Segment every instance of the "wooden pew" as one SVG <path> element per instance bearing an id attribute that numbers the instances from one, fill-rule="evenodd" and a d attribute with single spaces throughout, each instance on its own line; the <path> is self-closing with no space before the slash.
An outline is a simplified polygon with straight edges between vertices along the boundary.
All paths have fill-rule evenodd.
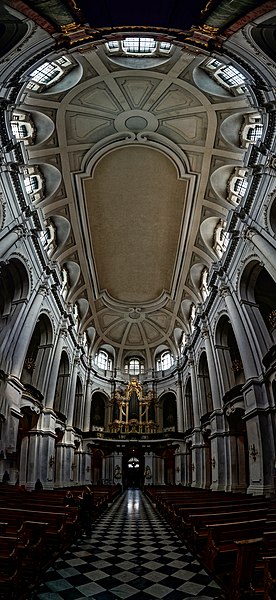
<path id="1" fill-rule="evenodd" d="M 253 582 L 256 560 L 259 549 L 262 542 L 262 537 L 253 538 L 240 540 L 235 540 L 234 543 L 237 548 L 236 559 L 234 569 L 223 578 L 222 583 L 227 592 L 228 600 L 240 600 L 251 597 L 253 594 Z"/>
<path id="2" fill-rule="evenodd" d="M 19 586 L 20 582 L 19 575 L 19 561 L 17 545 L 18 545 L 18 538 L 9 536 L 0 541 L 0 594 L 1 600 L 17 600 L 19 596 Z"/>
<path id="3" fill-rule="evenodd" d="M 189 520 L 191 527 L 187 540 L 189 545 L 194 552 L 201 554 L 202 551 L 208 540 L 208 531 L 211 525 L 221 524 L 222 526 L 232 522 L 240 522 L 263 519 L 263 528 L 265 527 L 267 510 L 266 508 L 251 508 L 251 507 L 244 511 L 244 506 L 242 507 L 230 505 L 228 512 L 224 512 L 226 506 L 219 507 L 211 513 L 207 513 L 199 514 L 194 512 L 189 515 Z"/>
<path id="4" fill-rule="evenodd" d="M 224 576 L 231 571 L 233 571 L 236 560 L 237 552 L 237 541 L 242 540 L 259 539 L 261 545 L 263 531 L 265 524 L 265 518 L 240 521 L 207 525 L 208 533 L 207 543 L 201 554 L 201 560 L 206 568 L 210 573 Z"/>
<path id="5" fill-rule="evenodd" d="M 16 508 L 6 508 L 0 507 L 0 519 L 1 517 L 1 513 L 5 514 L 5 518 L 8 524 L 6 531 L 7 534 L 19 534 L 24 526 L 24 521 L 35 522 L 43 522 L 47 523 L 45 534 L 45 543 L 49 556 L 57 557 L 61 552 L 67 548 L 68 538 L 66 534 L 66 525 L 67 513 L 63 511 L 63 512 L 36 511 Z"/>

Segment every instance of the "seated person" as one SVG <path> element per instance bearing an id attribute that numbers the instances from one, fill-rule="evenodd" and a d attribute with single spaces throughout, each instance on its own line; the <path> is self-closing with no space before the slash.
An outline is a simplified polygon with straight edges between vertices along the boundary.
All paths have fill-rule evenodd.
<path id="1" fill-rule="evenodd" d="M 68 490 L 63 500 L 63 504 L 65 507 L 68 506 L 75 506 L 76 504 L 75 500 L 71 491 L 69 490 Z"/>

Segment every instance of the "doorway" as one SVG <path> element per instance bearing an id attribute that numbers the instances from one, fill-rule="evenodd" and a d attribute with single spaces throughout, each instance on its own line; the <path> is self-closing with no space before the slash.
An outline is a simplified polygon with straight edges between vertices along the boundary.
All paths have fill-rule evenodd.
<path id="1" fill-rule="evenodd" d="M 144 456 L 140 449 L 136 448 L 132 448 L 123 456 L 123 476 L 124 488 L 142 489 L 143 485 L 144 475 Z"/>

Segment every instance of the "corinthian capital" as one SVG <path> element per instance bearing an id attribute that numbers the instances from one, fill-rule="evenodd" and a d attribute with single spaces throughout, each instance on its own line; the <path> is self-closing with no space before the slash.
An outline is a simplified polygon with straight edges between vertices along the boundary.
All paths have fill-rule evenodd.
<path id="1" fill-rule="evenodd" d="M 244 230 L 243 235 L 243 236 L 245 239 L 252 240 L 253 236 L 257 233 L 253 228 L 248 227 Z"/>
<path id="2" fill-rule="evenodd" d="M 219 289 L 219 294 L 222 298 L 226 298 L 227 296 L 231 296 L 231 292 L 229 287 L 226 285 L 222 285 Z"/>

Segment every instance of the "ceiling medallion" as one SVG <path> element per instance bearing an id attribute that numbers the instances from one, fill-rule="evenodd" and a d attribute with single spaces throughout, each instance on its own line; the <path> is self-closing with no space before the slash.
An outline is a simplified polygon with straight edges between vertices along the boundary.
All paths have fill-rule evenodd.
<path id="1" fill-rule="evenodd" d="M 141 309 L 139 308 L 131 308 L 128 315 L 130 319 L 136 320 L 140 320 L 142 319 L 144 315 L 141 313 Z"/>
<path id="2" fill-rule="evenodd" d="M 114 122 L 115 127 L 118 132 L 127 131 L 131 131 L 136 134 L 142 131 L 156 131 L 158 127 L 158 121 L 156 117 L 152 114 L 146 111 L 140 110 L 129 110 L 122 113 L 117 116 Z"/>

